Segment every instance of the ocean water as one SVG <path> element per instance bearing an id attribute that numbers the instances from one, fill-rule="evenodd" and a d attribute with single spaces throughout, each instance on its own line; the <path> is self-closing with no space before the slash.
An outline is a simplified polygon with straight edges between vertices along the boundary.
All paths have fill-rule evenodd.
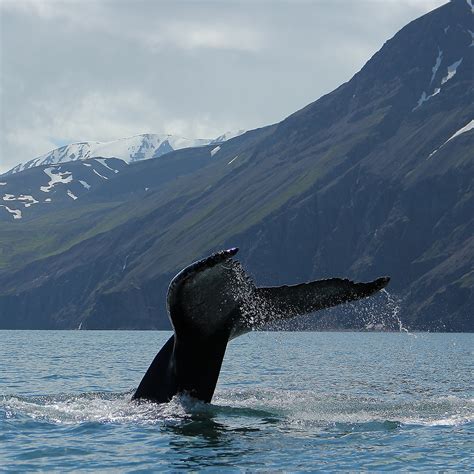
<path id="1" fill-rule="evenodd" d="M 0 331 L 0 471 L 101 471 L 212 470 L 221 471 L 244 470 L 288 471 L 311 470 L 473 470 L 474 398 L 473 390 L 474 334 L 349 333 L 312 333 L 254 332 L 232 341 L 228 348 L 213 403 L 207 405 L 182 396 L 162 405 L 130 402 L 130 397 L 155 354 L 169 336 L 167 332 L 109 331 Z"/>

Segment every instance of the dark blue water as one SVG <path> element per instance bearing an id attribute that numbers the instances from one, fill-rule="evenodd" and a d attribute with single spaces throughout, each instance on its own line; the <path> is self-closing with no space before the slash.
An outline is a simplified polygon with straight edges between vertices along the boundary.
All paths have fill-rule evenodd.
<path id="1" fill-rule="evenodd" d="M 344 333 L 252 333 L 230 342 L 215 397 L 210 406 L 182 397 L 164 405 L 131 403 L 130 396 L 156 352 L 170 334 L 162 332 L 0 331 L 0 470 L 31 470 L 146 471 L 166 469 L 279 470 L 472 470 L 474 423 L 473 364 L 474 336 L 469 334 Z"/>

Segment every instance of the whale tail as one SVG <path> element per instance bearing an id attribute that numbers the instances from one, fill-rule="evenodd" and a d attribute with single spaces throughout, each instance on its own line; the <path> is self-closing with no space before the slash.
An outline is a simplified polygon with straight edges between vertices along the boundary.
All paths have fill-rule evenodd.
<path id="1" fill-rule="evenodd" d="M 261 288 L 256 287 L 238 262 L 232 259 L 239 249 L 234 248 L 219 252 L 192 264 L 177 274 L 170 284 L 168 291 L 167 306 L 174 333 L 153 361 L 134 395 L 134 399 L 146 399 L 158 402 L 168 402 L 176 393 L 187 392 L 199 400 L 210 402 L 214 392 L 227 344 L 229 340 L 275 320 L 287 319 L 369 296 L 385 287 L 389 281 L 388 276 L 368 283 L 355 283 L 349 280 L 335 278 L 288 286 Z"/>

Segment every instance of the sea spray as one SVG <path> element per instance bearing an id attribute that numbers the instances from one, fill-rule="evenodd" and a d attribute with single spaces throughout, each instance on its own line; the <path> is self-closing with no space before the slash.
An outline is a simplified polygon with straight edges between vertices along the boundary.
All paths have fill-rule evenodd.
<path id="1" fill-rule="evenodd" d="M 400 317 L 401 305 L 401 300 L 395 296 L 390 293 L 384 288 L 380 291 L 387 297 L 386 306 L 389 311 L 389 318 L 390 316 L 394 322 L 395 320 L 398 324 L 398 328 L 399 332 L 404 332 L 408 334 L 416 336 L 410 332 L 408 328 L 404 326 Z"/>

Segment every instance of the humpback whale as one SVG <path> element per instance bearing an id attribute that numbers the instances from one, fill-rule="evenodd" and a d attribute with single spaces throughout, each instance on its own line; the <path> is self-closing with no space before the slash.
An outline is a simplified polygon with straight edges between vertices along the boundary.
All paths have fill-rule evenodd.
<path id="1" fill-rule="evenodd" d="M 228 342 L 236 337 L 273 321 L 287 319 L 369 296 L 384 288 L 390 280 L 385 277 L 366 283 L 355 283 L 346 279 L 335 278 L 279 287 L 256 287 L 243 269 L 239 262 L 232 258 L 237 252 L 238 248 L 231 248 L 214 254 L 187 267 L 175 276 L 169 285 L 167 297 L 167 308 L 174 332 L 153 360 L 132 398 L 162 403 L 169 402 L 175 394 L 184 392 L 204 402 L 211 402 Z"/>

